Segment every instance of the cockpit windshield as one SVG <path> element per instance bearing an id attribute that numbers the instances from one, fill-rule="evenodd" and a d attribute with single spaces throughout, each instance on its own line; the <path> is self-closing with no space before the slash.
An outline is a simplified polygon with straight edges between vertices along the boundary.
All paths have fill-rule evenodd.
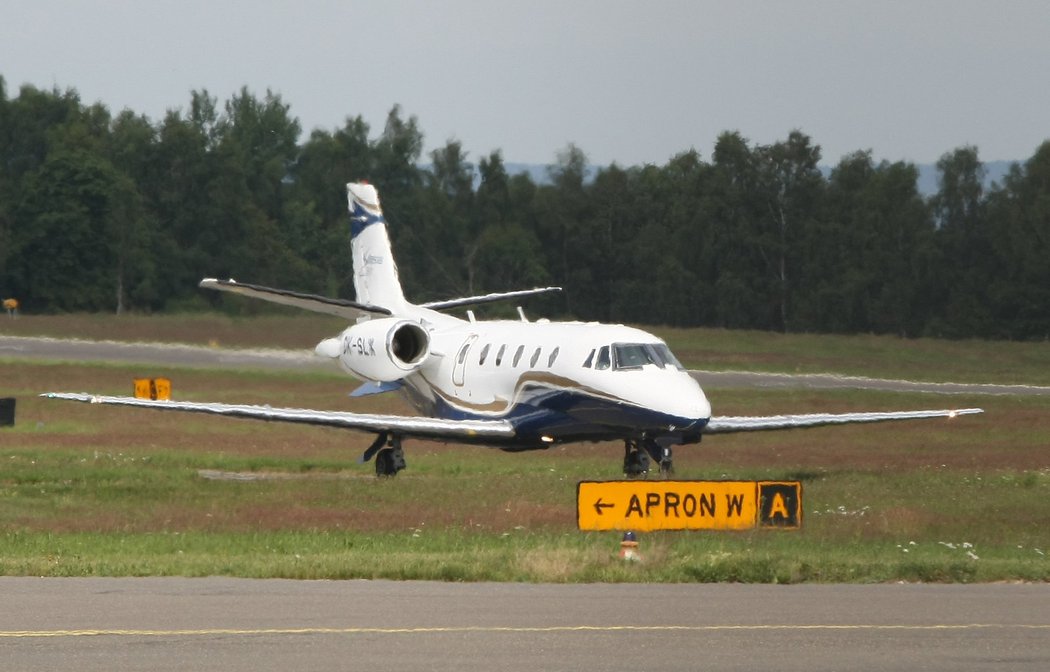
<path id="1" fill-rule="evenodd" d="M 664 343 L 653 344 L 649 343 L 640 344 L 618 343 L 612 346 L 614 358 L 613 370 L 626 370 L 639 369 L 644 366 L 650 364 L 663 368 L 670 366 L 682 371 L 686 370 Z"/>

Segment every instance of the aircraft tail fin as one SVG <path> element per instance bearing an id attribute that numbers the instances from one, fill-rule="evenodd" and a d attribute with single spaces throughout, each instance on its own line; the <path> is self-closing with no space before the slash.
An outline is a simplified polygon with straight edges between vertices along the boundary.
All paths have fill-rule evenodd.
<path id="1" fill-rule="evenodd" d="M 351 245 L 356 299 L 359 303 L 387 308 L 394 314 L 404 313 L 407 306 L 392 253 L 391 246 L 377 191 L 373 185 L 365 183 L 348 183 L 347 187 L 350 218 Z"/>

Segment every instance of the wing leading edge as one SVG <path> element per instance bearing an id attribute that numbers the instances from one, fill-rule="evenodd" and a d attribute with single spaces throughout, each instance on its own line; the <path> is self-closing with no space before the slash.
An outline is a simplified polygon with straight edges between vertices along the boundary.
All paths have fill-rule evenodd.
<path id="1" fill-rule="evenodd" d="M 212 278 L 205 278 L 198 284 L 202 288 L 227 292 L 301 309 L 338 316 L 353 321 L 363 315 L 391 315 L 391 311 L 385 308 L 341 299 L 337 299 L 287 290 L 271 288 L 247 283 L 239 283 L 233 280 L 220 280 Z"/>
<path id="2" fill-rule="evenodd" d="M 529 297 L 538 295 L 561 292 L 562 287 L 545 287 L 525 290 L 493 293 L 484 295 L 437 301 L 420 304 L 420 307 L 436 310 L 444 310 L 467 306 L 479 305 L 489 303 Z"/>
<path id="3" fill-rule="evenodd" d="M 432 439 L 451 439 L 480 443 L 510 439 L 516 435 L 512 424 L 502 420 L 481 421 L 456 421 L 425 417 L 370 414 L 250 405 L 179 401 L 161 401 L 130 397 L 95 395 L 83 393 L 46 393 L 41 395 L 46 398 L 112 405 L 119 405 L 173 411 L 190 412 L 273 421 L 291 422 L 311 425 L 335 427 L 381 433 L 388 433 Z"/>
<path id="4" fill-rule="evenodd" d="M 966 409 L 909 411 L 899 412 L 861 412 L 834 414 L 823 413 L 767 416 L 734 416 L 712 417 L 704 430 L 704 434 L 715 434 L 811 427 L 825 425 L 880 422 L 898 420 L 925 419 L 942 417 L 951 418 L 959 416 L 983 413 L 983 409 L 975 408 Z"/>

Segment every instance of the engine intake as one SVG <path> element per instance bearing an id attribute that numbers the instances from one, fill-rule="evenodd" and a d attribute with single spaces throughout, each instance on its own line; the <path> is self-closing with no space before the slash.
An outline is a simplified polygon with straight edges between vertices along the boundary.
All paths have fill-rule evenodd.
<path id="1" fill-rule="evenodd" d="M 390 382 L 402 379 L 419 368 L 429 356 L 429 333 L 417 323 L 397 318 L 383 318 L 370 320 L 353 326 L 343 332 L 340 362 L 349 372 L 364 379 L 380 382 Z"/>

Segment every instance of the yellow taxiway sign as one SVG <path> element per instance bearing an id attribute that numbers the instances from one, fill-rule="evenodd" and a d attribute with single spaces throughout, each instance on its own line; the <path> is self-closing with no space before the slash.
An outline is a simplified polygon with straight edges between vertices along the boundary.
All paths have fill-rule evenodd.
<path id="1" fill-rule="evenodd" d="M 579 530 L 738 530 L 762 527 L 797 529 L 802 524 L 801 483 L 776 481 L 705 481 L 668 480 L 664 481 L 584 481 L 577 485 L 577 520 Z"/>

